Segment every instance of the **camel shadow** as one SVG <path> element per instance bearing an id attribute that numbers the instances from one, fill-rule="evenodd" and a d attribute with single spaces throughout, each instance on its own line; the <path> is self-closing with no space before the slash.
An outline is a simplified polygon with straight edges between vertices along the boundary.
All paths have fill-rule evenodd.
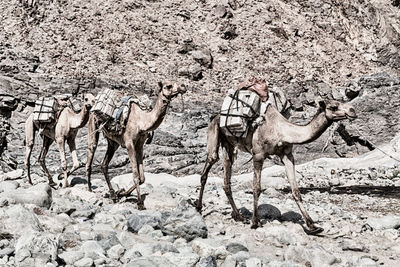
<path id="1" fill-rule="evenodd" d="M 347 186 L 325 187 L 303 187 L 299 188 L 301 193 L 302 194 L 306 194 L 313 191 L 318 191 L 322 193 L 327 192 L 330 194 L 343 195 L 343 194 L 356 195 L 365 195 L 377 197 L 390 198 L 400 198 L 400 186 L 380 186 L 358 185 L 354 185 L 352 186 Z M 285 193 L 290 193 L 292 189 L 288 188 L 283 188 L 285 189 L 279 190 Z"/>
<path id="2" fill-rule="evenodd" d="M 258 214 L 262 225 L 266 224 L 268 222 L 273 222 L 271 221 L 277 220 L 281 222 L 285 222 L 286 221 L 296 223 L 304 226 L 304 222 L 301 214 L 298 213 L 293 211 L 289 211 L 284 213 L 281 213 L 281 212 L 277 207 L 270 204 L 262 204 L 258 206 Z M 249 222 L 252 218 L 253 213 L 245 207 L 241 207 L 239 210 L 240 214 Z M 231 214 L 233 217 L 233 212 Z"/>
<path id="3" fill-rule="evenodd" d="M 72 187 L 76 185 L 83 184 L 87 184 L 87 180 L 85 178 L 79 177 L 73 177 L 70 182 L 70 186 Z"/>

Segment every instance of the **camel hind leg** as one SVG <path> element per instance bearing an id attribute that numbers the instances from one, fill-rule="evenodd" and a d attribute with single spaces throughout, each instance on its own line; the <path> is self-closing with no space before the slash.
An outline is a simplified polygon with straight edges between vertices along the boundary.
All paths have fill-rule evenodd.
<path id="1" fill-rule="evenodd" d="M 224 186 L 223 188 L 233 211 L 233 216 L 234 220 L 239 221 L 244 221 L 243 217 L 238 210 L 233 198 L 231 187 L 232 166 L 234 161 L 234 147 L 227 142 L 228 141 L 223 141 L 222 144 L 224 148 Z"/>
<path id="2" fill-rule="evenodd" d="M 111 182 L 108 173 L 108 167 L 111 160 L 119 146 L 117 143 L 111 140 L 107 139 L 108 143 L 107 150 L 103 161 L 101 166 L 106 181 L 109 188 L 110 197 L 115 203 L 117 200 L 117 196 L 111 184 Z"/>
<path id="3" fill-rule="evenodd" d="M 218 155 L 220 144 L 220 131 L 218 123 L 219 123 L 219 116 L 216 116 L 211 122 L 208 128 L 207 143 L 207 156 L 203 170 L 201 176 L 201 186 L 200 190 L 199 197 L 196 204 L 196 208 L 198 212 L 201 212 L 202 208 L 203 196 L 205 187 L 210 169 L 219 159 Z"/>
<path id="4" fill-rule="evenodd" d="M 28 181 L 31 185 L 33 184 L 31 179 L 30 164 L 30 159 L 35 140 L 35 135 L 36 129 L 33 120 L 33 114 L 28 117 L 28 118 L 25 124 L 25 144 L 26 148 L 25 161 L 24 161 L 27 172 Z"/>
<path id="5" fill-rule="evenodd" d="M 92 191 L 91 186 L 91 181 L 92 165 L 94 157 L 95 151 L 96 151 L 99 139 L 99 131 L 95 128 L 97 128 L 94 115 L 90 115 L 88 125 L 88 149 L 87 153 L 86 172 L 86 177 L 88 185 L 88 191 Z"/>
<path id="6" fill-rule="evenodd" d="M 52 178 L 51 174 L 50 173 L 47 168 L 45 161 L 46 156 L 48 152 L 50 146 L 53 142 L 54 141 L 50 138 L 44 135 L 43 136 L 43 145 L 39 158 L 39 162 L 43 170 L 48 177 L 48 182 L 50 186 L 54 186 L 56 185 Z"/>

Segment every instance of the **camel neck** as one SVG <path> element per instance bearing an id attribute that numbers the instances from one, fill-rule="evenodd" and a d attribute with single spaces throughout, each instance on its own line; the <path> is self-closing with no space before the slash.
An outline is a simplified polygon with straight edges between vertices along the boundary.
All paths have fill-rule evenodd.
<path id="1" fill-rule="evenodd" d="M 81 128 L 85 126 L 88 121 L 89 117 L 89 113 L 85 104 L 79 113 L 76 113 L 70 109 L 69 108 L 70 115 L 72 119 L 71 128 Z"/>
<path id="2" fill-rule="evenodd" d="M 297 125 L 292 123 L 288 121 L 281 115 L 282 120 L 277 123 L 282 125 L 278 128 L 282 131 L 281 133 L 283 137 L 283 141 L 286 143 L 295 144 L 303 144 L 312 142 L 318 138 L 332 123 L 332 121 L 329 121 L 326 117 L 325 111 L 320 108 L 312 120 L 308 124 L 304 125 Z M 276 109 L 275 111 L 279 113 Z"/>
<path id="3" fill-rule="evenodd" d="M 151 112 L 146 113 L 145 118 L 146 125 L 145 130 L 146 132 L 156 130 L 162 122 L 163 121 L 166 114 L 167 109 L 170 102 L 170 99 L 166 98 L 161 91 L 158 96 L 154 106 Z"/>

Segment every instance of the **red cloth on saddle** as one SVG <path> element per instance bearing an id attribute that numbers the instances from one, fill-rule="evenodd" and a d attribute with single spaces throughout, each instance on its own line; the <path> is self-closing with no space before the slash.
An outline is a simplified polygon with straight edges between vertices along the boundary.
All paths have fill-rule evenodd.
<path id="1" fill-rule="evenodd" d="M 264 102 L 268 100 L 268 88 L 266 83 L 265 80 L 258 79 L 254 77 L 252 77 L 247 81 L 240 83 L 238 87 L 238 90 L 245 89 L 255 92 L 259 95 L 263 103 Z"/>

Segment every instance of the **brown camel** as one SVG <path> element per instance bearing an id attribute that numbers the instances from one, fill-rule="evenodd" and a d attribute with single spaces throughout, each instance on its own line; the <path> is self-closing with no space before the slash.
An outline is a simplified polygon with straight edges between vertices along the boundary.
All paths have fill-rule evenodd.
<path id="1" fill-rule="evenodd" d="M 115 203 L 117 196 L 111 184 L 108 173 L 108 166 L 115 152 L 119 146 L 123 147 L 127 149 L 132 168 L 134 184 L 128 191 L 122 191 L 117 195 L 122 196 L 128 195 L 136 188 L 137 192 L 138 204 L 138 209 L 145 209 L 140 193 L 139 185 L 145 182 L 143 167 L 143 147 L 149 133 L 159 127 L 165 116 L 166 112 L 171 100 L 178 95 L 186 92 L 185 86 L 180 86 L 172 82 L 168 82 L 164 84 L 160 83 L 160 90 L 154 107 L 151 112 L 143 111 L 137 104 L 132 103 L 130 107 L 130 111 L 125 128 L 122 134 L 116 132 L 108 131 L 106 127 L 102 127 L 102 131 L 108 142 L 108 147 L 102 165 L 102 170 L 109 188 L 110 197 Z M 93 158 L 98 143 L 99 135 L 99 129 L 101 122 L 97 116 L 92 113 L 89 119 L 88 152 L 88 156 L 86 166 L 86 175 L 88 183 L 88 188 L 91 192 L 91 174 Z"/>
<path id="2" fill-rule="evenodd" d="M 79 129 L 85 126 L 88 121 L 89 116 L 89 112 L 94 103 L 95 97 L 91 94 L 84 94 L 83 99 L 84 103 L 83 107 L 78 114 L 69 107 L 64 108 L 59 115 L 55 123 L 47 124 L 41 132 L 41 136 L 43 140 L 43 146 L 39 158 L 39 162 L 42 168 L 48 177 L 49 183 L 52 187 L 56 185 L 52 178 L 52 177 L 45 164 L 45 158 L 48 152 L 50 146 L 55 140 L 58 146 L 60 154 L 62 167 L 65 180 L 65 187 L 69 186 L 67 177 L 81 166 L 77 156 L 75 140 Z M 28 118 L 25 124 L 26 144 L 26 150 L 25 163 L 29 183 L 32 184 L 30 172 L 30 158 L 35 139 L 36 132 L 40 129 L 38 124 L 33 119 L 33 113 Z M 73 160 L 73 167 L 67 172 L 67 164 L 65 152 L 65 141 L 67 141 Z"/>
<path id="3" fill-rule="evenodd" d="M 285 166 L 286 172 L 291 188 L 293 196 L 302 214 L 309 229 L 308 233 L 315 234 L 324 230 L 316 226 L 304 207 L 302 201 L 300 193 L 295 176 L 295 166 L 292 148 L 294 144 L 304 144 L 309 143 L 315 140 L 335 121 L 346 119 L 353 119 L 357 117 L 354 108 L 347 104 L 344 104 L 334 100 L 319 101 L 320 106 L 316 115 L 307 125 L 297 125 L 290 122 L 284 117 L 278 111 L 274 106 L 269 105 L 264 115 L 265 119 L 264 123 L 256 128 L 251 130 L 246 138 L 241 139 L 225 135 L 219 128 L 219 115 L 214 118 L 211 122 L 208 129 L 207 158 L 201 177 L 201 186 L 199 198 L 197 202 L 197 210 L 201 213 L 202 205 L 202 200 L 204 189 L 210 169 L 218 160 L 218 151 L 221 143 L 224 150 L 224 190 L 233 210 L 233 216 L 235 220 L 244 220 L 237 208 L 232 197 L 231 184 L 231 170 L 234 159 L 234 148 L 237 147 L 241 150 L 252 154 L 254 170 L 253 186 L 254 208 L 253 206 L 252 229 L 261 226 L 258 216 L 258 199 L 261 192 L 261 172 L 264 160 L 270 155 L 278 155 Z"/>

